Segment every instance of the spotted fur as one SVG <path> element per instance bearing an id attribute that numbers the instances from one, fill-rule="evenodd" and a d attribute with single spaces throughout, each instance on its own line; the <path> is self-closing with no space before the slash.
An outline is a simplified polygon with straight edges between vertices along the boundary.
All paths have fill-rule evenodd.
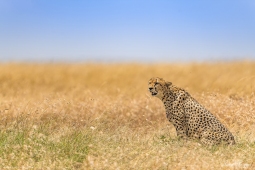
<path id="1" fill-rule="evenodd" d="M 170 82 L 165 81 L 161 78 L 156 77 L 150 79 L 148 84 L 150 93 L 154 96 L 159 98 L 164 104 L 167 118 L 174 126 L 176 130 L 178 137 L 183 138 L 188 138 L 199 139 L 203 144 L 208 145 L 216 145 L 221 143 L 232 144 L 236 144 L 233 136 L 229 130 L 211 113 L 203 106 L 196 101 L 188 92 L 181 88 L 175 86 Z"/>

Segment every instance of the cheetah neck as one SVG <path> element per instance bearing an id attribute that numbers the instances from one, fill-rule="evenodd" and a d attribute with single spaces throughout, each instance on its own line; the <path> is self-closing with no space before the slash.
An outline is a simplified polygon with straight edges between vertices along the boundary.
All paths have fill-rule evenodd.
<path id="1" fill-rule="evenodd" d="M 176 94 L 170 91 L 167 91 L 162 94 L 164 94 L 162 98 L 162 102 L 166 105 L 167 104 L 169 104 L 175 101 L 176 99 Z"/>

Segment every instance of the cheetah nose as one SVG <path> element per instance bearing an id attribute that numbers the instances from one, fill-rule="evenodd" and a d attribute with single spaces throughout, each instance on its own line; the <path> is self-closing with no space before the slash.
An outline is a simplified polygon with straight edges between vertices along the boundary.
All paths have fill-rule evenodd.
<path id="1" fill-rule="evenodd" d="M 152 90 L 154 88 L 150 87 L 149 86 L 149 90 Z"/>

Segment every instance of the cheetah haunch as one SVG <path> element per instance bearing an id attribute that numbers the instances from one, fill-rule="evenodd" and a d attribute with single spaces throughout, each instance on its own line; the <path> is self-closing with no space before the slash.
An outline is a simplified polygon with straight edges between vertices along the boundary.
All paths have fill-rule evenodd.
<path id="1" fill-rule="evenodd" d="M 229 130 L 211 113 L 204 107 L 195 100 L 188 92 L 181 88 L 175 86 L 170 82 L 165 81 L 161 78 L 151 78 L 148 84 L 151 95 L 159 98 L 165 105 L 166 115 L 168 119 L 174 126 L 176 130 L 178 137 L 182 138 L 186 138 L 199 139 L 203 144 L 208 145 L 216 145 L 221 143 L 232 144 L 236 144 L 233 136 Z"/>

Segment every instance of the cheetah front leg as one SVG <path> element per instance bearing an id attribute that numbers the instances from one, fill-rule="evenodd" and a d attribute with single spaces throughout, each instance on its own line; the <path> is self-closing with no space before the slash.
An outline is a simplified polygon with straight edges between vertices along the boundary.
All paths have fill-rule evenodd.
<path id="1" fill-rule="evenodd" d="M 186 139 L 187 137 L 187 125 L 185 117 L 184 110 L 183 108 L 176 105 L 177 106 L 172 107 L 172 108 L 168 114 L 167 112 L 167 117 L 169 121 L 173 124 L 176 130 L 177 135 L 179 138 L 183 138 Z"/>
<path id="2" fill-rule="evenodd" d="M 177 136 L 181 138 L 185 138 L 185 140 L 188 136 L 187 125 L 187 120 L 186 120 L 187 118 L 185 113 L 184 108 L 183 102 L 185 101 L 187 97 L 186 93 L 181 93 L 176 99 L 173 103 L 172 107 L 173 113 L 177 113 L 178 115 L 178 121 L 176 123 L 175 129 L 176 127 Z"/>
<path id="3" fill-rule="evenodd" d="M 182 125 L 185 123 L 180 123 L 180 125 L 175 126 L 176 131 L 177 135 L 177 137 L 183 139 L 187 139 L 188 138 L 187 133 L 187 131 L 185 125 Z"/>

